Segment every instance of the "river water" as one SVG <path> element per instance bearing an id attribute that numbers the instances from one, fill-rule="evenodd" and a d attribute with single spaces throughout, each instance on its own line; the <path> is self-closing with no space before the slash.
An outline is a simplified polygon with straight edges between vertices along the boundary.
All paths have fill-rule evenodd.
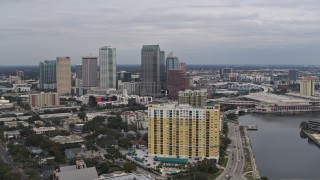
<path id="1" fill-rule="evenodd" d="M 261 176 L 266 176 L 273 180 L 282 179 L 320 179 L 320 148 L 300 136 L 300 129 L 299 127 L 301 122 L 311 120 L 320 119 L 320 114 L 287 115 L 270 115 L 248 114 L 244 116 L 239 116 L 240 124 L 243 125 L 258 125 L 258 131 L 248 131 L 254 153 L 258 167 Z"/>

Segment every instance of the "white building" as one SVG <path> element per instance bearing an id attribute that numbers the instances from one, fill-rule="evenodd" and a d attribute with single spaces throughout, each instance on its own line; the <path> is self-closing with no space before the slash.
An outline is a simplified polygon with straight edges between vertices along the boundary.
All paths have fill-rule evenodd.
<path id="1" fill-rule="evenodd" d="M 0 109 L 8 109 L 13 108 L 13 103 L 9 103 L 11 102 L 9 100 L 5 100 L 5 98 L 3 97 L 1 97 L 0 102 Z"/>
<path id="2" fill-rule="evenodd" d="M 33 128 L 33 132 L 34 130 L 36 134 L 43 134 L 50 131 L 54 131 L 57 129 L 54 127 L 41 127 L 37 128 Z"/>
<path id="3" fill-rule="evenodd" d="M 120 81 L 118 85 L 120 91 L 121 90 L 127 90 L 128 95 L 140 95 L 140 90 L 141 92 L 140 88 L 141 84 L 140 82 L 122 82 Z"/>
<path id="4" fill-rule="evenodd" d="M 13 88 L 14 92 L 30 92 L 30 85 L 26 84 L 13 84 Z"/>
<path id="5" fill-rule="evenodd" d="M 144 111 L 126 111 L 122 113 L 121 116 L 124 121 L 129 124 L 134 124 L 136 125 L 138 129 L 147 129 L 148 127 L 148 113 Z"/>

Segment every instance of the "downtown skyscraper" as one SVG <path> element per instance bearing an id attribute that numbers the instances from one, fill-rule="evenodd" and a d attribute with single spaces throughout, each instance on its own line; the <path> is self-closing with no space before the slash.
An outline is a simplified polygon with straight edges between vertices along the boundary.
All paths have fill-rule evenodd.
<path id="1" fill-rule="evenodd" d="M 39 89 L 42 90 L 47 91 L 51 90 L 55 90 L 56 88 L 56 61 L 54 60 L 45 60 L 44 62 L 40 62 L 39 65 L 40 78 L 39 81 Z"/>
<path id="2" fill-rule="evenodd" d="M 109 46 L 104 46 L 99 49 L 99 55 L 100 75 L 100 89 L 103 89 L 116 88 L 116 48 L 113 48 Z"/>
<path id="3" fill-rule="evenodd" d="M 85 56 L 87 57 L 82 57 L 82 72 L 83 86 L 86 87 L 93 87 L 97 85 L 97 59 L 99 58 L 92 56 Z"/>
<path id="4" fill-rule="evenodd" d="M 160 51 L 160 46 L 158 45 L 143 45 L 142 49 L 141 50 L 141 74 L 142 78 L 141 91 L 141 95 L 150 95 L 154 97 L 159 96 L 161 93 L 160 68 L 160 62 L 161 58 Z"/>
<path id="5" fill-rule="evenodd" d="M 70 94 L 71 92 L 71 61 L 70 57 L 57 57 L 56 64 L 56 68 L 57 86 L 57 92 L 60 94 Z"/>

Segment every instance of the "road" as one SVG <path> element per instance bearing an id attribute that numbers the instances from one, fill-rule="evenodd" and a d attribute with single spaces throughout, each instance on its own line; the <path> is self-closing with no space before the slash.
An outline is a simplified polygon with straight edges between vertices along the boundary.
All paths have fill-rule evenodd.
<path id="1" fill-rule="evenodd" d="M 228 136 L 231 140 L 231 145 L 230 143 L 228 150 L 227 148 L 228 158 L 228 162 L 226 167 L 224 171 L 217 179 L 218 180 L 228 179 L 233 180 L 240 180 L 242 176 L 245 164 L 245 161 L 243 149 L 242 142 L 240 134 L 239 125 L 234 123 L 228 123 L 229 130 L 228 135 Z"/>

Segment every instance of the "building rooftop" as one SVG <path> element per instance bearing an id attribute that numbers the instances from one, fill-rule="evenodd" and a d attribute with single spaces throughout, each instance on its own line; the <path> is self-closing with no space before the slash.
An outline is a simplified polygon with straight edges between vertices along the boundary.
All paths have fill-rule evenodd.
<path id="1" fill-rule="evenodd" d="M 160 48 L 160 46 L 158 45 L 143 45 L 142 49 L 152 49 L 156 50 Z"/>
<path id="2" fill-rule="evenodd" d="M 33 128 L 34 131 L 53 131 L 57 129 L 54 127 L 40 127 L 38 128 Z"/>
<path id="3" fill-rule="evenodd" d="M 153 180 L 153 178 L 146 176 L 142 174 L 138 174 L 132 173 L 129 174 L 124 173 L 120 174 L 109 177 L 104 177 L 102 176 L 98 179 L 96 180 Z"/>
<path id="4" fill-rule="evenodd" d="M 52 138 L 50 138 L 51 140 L 61 144 L 64 144 L 77 143 L 85 141 L 83 140 L 82 137 L 75 135 L 71 135 L 69 136 L 56 136 Z"/>
<path id="5" fill-rule="evenodd" d="M 243 97 L 253 100 L 258 101 L 262 103 L 269 104 L 278 104 L 276 105 L 283 104 L 301 104 L 309 105 L 309 102 L 306 100 L 293 97 L 281 95 L 272 94 L 268 93 L 251 93 L 253 94 L 246 95 Z"/>
<path id="6" fill-rule="evenodd" d="M 98 175 L 95 167 L 86 168 L 82 169 L 76 169 L 76 167 L 74 164 L 71 168 L 71 165 L 70 167 L 68 166 L 64 168 L 62 167 L 60 168 L 61 172 L 59 172 L 56 174 L 59 178 L 61 180 L 91 180 L 98 179 Z"/>
<path id="7" fill-rule="evenodd" d="M 312 96 L 300 95 L 302 94 L 296 93 L 286 93 L 286 95 L 300 98 L 304 99 L 315 100 L 313 101 L 320 100 L 320 97 Z"/>

